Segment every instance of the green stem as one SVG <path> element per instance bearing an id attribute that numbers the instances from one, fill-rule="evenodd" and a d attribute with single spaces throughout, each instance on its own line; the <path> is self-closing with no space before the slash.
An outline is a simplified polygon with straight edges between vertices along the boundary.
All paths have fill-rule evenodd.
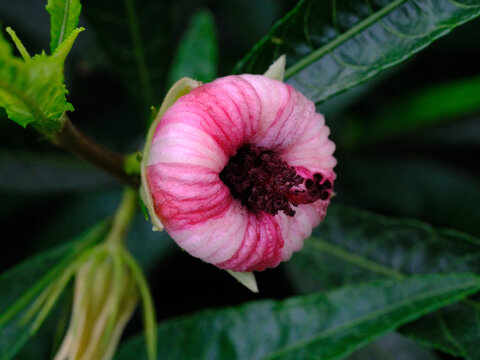
<path id="1" fill-rule="evenodd" d="M 102 146 L 87 137 L 77 129 L 64 113 L 63 122 L 63 128 L 54 135 L 53 142 L 97 167 L 103 170 L 118 179 L 125 184 L 138 189 L 140 181 L 138 175 L 130 175 L 125 172 L 125 157 Z"/>
<path id="2" fill-rule="evenodd" d="M 130 188 L 126 188 L 124 192 L 123 197 L 118 209 L 114 216 L 112 227 L 105 241 L 106 244 L 113 244 L 117 245 L 119 244 L 123 246 L 128 229 L 129 228 L 137 209 L 137 192 Z"/>

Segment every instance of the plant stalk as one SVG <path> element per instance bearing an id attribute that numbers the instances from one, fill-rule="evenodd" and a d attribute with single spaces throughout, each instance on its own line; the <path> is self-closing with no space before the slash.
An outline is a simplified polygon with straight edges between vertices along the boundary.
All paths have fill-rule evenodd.
<path id="1" fill-rule="evenodd" d="M 121 202 L 114 216 L 112 226 L 110 232 L 106 238 L 105 243 L 123 244 L 129 227 L 136 213 L 137 205 L 137 191 L 131 188 L 125 188 Z"/>
<path id="2" fill-rule="evenodd" d="M 98 168 L 113 176 L 126 185 L 136 188 L 138 188 L 140 181 L 138 175 L 133 175 L 127 174 L 124 167 L 125 161 L 125 156 L 112 151 L 100 145 L 89 138 L 79 131 L 73 124 L 68 117 L 64 113 L 64 124 L 62 130 L 56 133 L 53 140 L 55 144 L 64 148 L 73 154 L 78 156 Z"/>

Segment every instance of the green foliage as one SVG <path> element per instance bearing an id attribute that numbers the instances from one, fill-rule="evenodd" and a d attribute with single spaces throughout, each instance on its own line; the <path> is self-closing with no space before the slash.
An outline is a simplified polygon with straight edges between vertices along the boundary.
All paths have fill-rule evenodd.
<path id="1" fill-rule="evenodd" d="M 437 310 L 478 290 L 478 239 L 452 231 L 438 230 L 417 221 L 398 220 L 332 205 L 325 220 L 285 268 L 290 284 L 277 269 L 259 274 L 260 294 L 247 299 L 289 297 L 297 286 L 301 292 L 325 292 L 278 301 L 264 301 L 214 310 L 163 321 L 155 335 L 154 307 L 162 317 L 186 313 L 181 298 L 193 309 L 243 302 L 247 298 L 219 285 L 206 274 L 200 294 L 195 287 L 211 267 L 200 263 L 194 276 L 184 253 L 170 251 L 174 244 L 165 232 L 153 232 L 139 213 L 126 242 L 132 258 L 125 254 L 142 292 L 147 344 L 143 333 L 124 345 L 118 359 L 146 358 L 155 354 L 155 339 L 159 344 L 159 358 L 298 359 L 313 357 L 341 359 L 360 347 L 371 344 L 350 356 L 351 360 L 387 359 L 405 356 L 409 359 L 436 359 L 435 355 L 417 344 L 469 359 L 478 359 L 480 305 L 476 296 Z M 465 70 L 459 60 L 476 58 L 478 26 L 469 27 L 463 35 L 455 32 L 450 43 L 442 42 L 434 52 L 411 58 L 416 53 L 460 24 L 479 16 L 480 6 L 477 0 L 314 1 L 301 0 L 238 65 L 235 71 L 261 73 L 283 52 L 288 56 L 287 82 L 321 105 L 337 145 L 338 164 L 335 201 L 398 215 L 413 217 L 480 235 L 478 165 L 470 160 L 478 157 L 478 71 L 476 63 Z M 91 36 L 85 38 L 69 75 L 76 98 L 71 100 L 82 112 L 74 119 L 94 137 L 118 144 L 130 153 L 139 149 L 144 134 L 131 132 L 138 124 L 124 93 L 128 93 L 146 114 L 151 105 L 160 105 L 167 84 L 187 75 L 206 82 L 228 69 L 243 45 L 255 42 L 252 34 L 265 33 L 269 20 L 277 17 L 293 2 L 244 0 L 239 2 L 184 1 L 84 0 L 83 5 Z M 0 162 L 1 220 L 4 227 L 15 230 L 16 239 L 2 255 L 12 263 L 23 256 L 58 243 L 113 212 L 118 200 L 118 188 L 102 177 L 72 161 L 54 156 L 46 144 L 18 153 L 29 140 L 2 124 Z M 51 22 L 50 57 L 43 53 L 31 58 L 26 49 L 41 48 L 33 15 L 20 22 L 0 4 L 1 17 L 15 26 L 28 46 L 23 45 L 12 30 L 8 31 L 24 60 L 14 56 L 12 46 L 0 35 L 0 102 L 10 118 L 24 127 L 29 124 L 46 133 L 58 130 L 63 112 L 74 110 L 65 98 L 63 63 L 81 29 L 76 29 L 81 7 L 79 0 L 49 0 L 47 7 Z M 36 351 L 16 353 L 36 331 L 39 318 L 21 323 L 28 308 L 82 250 L 69 244 L 29 259 L 0 276 L 0 358 L 38 359 Z M 412 61 L 334 99 L 322 102 L 407 59 Z M 379 343 L 373 341 L 402 325 L 399 330 L 413 340 L 382 338 Z M 132 155 L 126 165 L 129 173 L 138 173 L 138 157 Z M 149 296 L 147 282 L 135 260 L 148 273 L 154 297 Z M 51 352 L 51 343 L 38 336 L 37 347 Z M 455 121 L 470 116 L 467 128 Z M 98 55 L 107 54 L 108 63 L 98 62 Z M 442 140 L 432 136 L 433 131 L 443 131 Z M 0 109 L 0 123 L 7 115 Z M 394 138 L 398 143 L 378 141 Z M 448 127 L 438 127 L 448 119 Z"/>
<path id="2" fill-rule="evenodd" d="M 480 184 L 476 178 L 467 171 L 420 156 L 396 155 L 368 155 L 356 156 L 352 154 L 349 161 L 340 165 L 338 171 L 343 180 L 338 189 L 338 202 L 364 207 L 382 213 L 388 213 L 420 219 L 436 225 L 462 230 L 476 236 L 480 236 L 480 223 L 477 218 L 480 211 Z"/>
<path id="3" fill-rule="evenodd" d="M 172 5 L 170 1 L 152 1 L 139 3 L 133 0 L 89 0 L 84 2 L 84 12 L 89 24 L 89 28 L 95 32 L 98 40 L 107 54 L 111 65 L 110 69 L 122 82 L 126 90 L 141 108 L 141 112 L 147 113 L 152 105 L 158 106 L 161 102 L 169 63 L 171 59 L 170 55 L 173 51 L 173 43 L 170 37 L 173 25 L 171 19 L 164 14 L 170 14 Z"/>
<path id="4" fill-rule="evenodd" d="M 387 140 L 395 136 L 411 132 L 424 127 L 435 125 L 442 122 L 454 120 L 464 116 L 480 111 L 480 77 L 474 77 L 438 84 L 432 85 L 424 89 L 416 90 L 392 102 L 379 106 L 372 119 L 368 119 L 368 131 L 364 126 L 353 133 L 348 140 L 356 145 Z"/>
<path id="5" fill-rule="evenodd" d="M 3 175 L 0 178 L 0 191 L 21 192 L 32 195 L 32 194 L 61 193 L 68 191 L 90 190 L 114 183 L 110 178 L 74 158 L 63 155 L 45 154 L 39 155 L 34 153 L 17 151 L 19 152 L 0 152 L 0 173 Z M 62 178 L 61 182 L 54 181 Z"/>
<path id="6" fill-rule="evenodd" d="M 78 24 L 81 10 L 81 5 L 80 0 L 48 0 L 46 8 L 50 16 L 50 27 L 51 25 L 50 33 L 51 37 L 50 42 L 50 48 L 52 54 L 58 47 L 76 28 Z"/>
<path id="7" fill-rule="evenodd" d="M 0 359 L 5 360 L 12 359 L 29 338 L 35 334 L 40 324 L 31 315 L 26 319 L 26 315 L 37 298 L 57 277 L 61 275 L 78 256 L 105 236 L 108 224 L 103 222 L 69 243 L 37 255 L 4 273 L 0 277 L 0 334 Z"/>
<path id="8" fill-rule="evenodd" d="M 67 101 L 65 96 L 67 92 L 64 83 L 63 67 L 65 58 L 77 36 L 82 29 L 75 29 L 51 57 L 44 53 L 22 60 L 13 55 L 11 47 L 0 33 L 0 107 L 4 107 L 10 119 L 24 127 L 31 123 L 40 131 L 48 135 L 61 129 L 62 125 L 61 117 L 64 112 L 73 110 L 73 106 Z"/>
<path id="9" fill-rule="evenodd" d="M 424 48 L 436 39 L 446 34 L 459 25 L 480 15 L 480 6 L 477 2 L 441 0 L 426 3 L 420 0 L 406 0 L 361 2 L 356 0 L 342 1 L 323 1 L 301 0 L 296 7 L 277 23 L 269 34 L 259 42 L 247 56 L 237 64 L 235 71 L 239 73 L 244 72 L 262 73 L 280 54 L 287 54 L 286 81 L 316 103 L 320 103 L 333 96 L 365 81 L 382 71 L 407 59 Z"/>
<path id="10" fill-rule="evenodd" d="M 345 287 L 329 292 L 293 298 L 282 301 L 262 301 L 231 308 L 209 311 L 161 323 L 158 330 L 160 358 L 183 359 L 293 359 L 297 360 L 314 358 L 329 359 L 339 359 L 351 353 L 358 348 L 403 324 L 433 310 L 458 300 L 480 289 L 479 277 L 467 274 L 449 274 L 420 276 L 398 281 L 388 280 L 375 281 L 357 286 Z M 144 342 L 138 338 L 132 340 L 120 350 L 116 359 L 146 359 L 145 355 L 141 356 Z"/>
<path id="11" fill-rule="evenodd" d="M 392 219 L 366 212 L 339 206 L 332 206 L 324 222 L 314 232 L 311 238 L 306 241 L 304 251 L 297 253 L 287 266 L 295 284 L 304 292 L 333 289 L 341 284 L 351 283 L 385 277 L 400 279 L 412 274 L 463 272 L 480 273 L 478 258 L 480 243 L 479 239 L 451 230 L 437 230 L 426 224 L 417 221 Z M 408 335 L 435 349 L 439 348 L 449 353 L 469 359 L 477 359 L 480 355 L 477 344 L 480 340 L 476 320 L 480 315 L 480 304 L 474 300 L 469 300 L 434 314 L 402 330 Z"/>
<path id="12" fill-rule="evenodd" d="M 194 14 L 190 21 L 190 23 L 178 46 L 169 75 L 169 83 L 172 84 L 183 77 L 189 77 L 202 82 L 209 82 L 215 79 L 217 71 L 217 64 L 218 52 L 214 17 L 209 11 L 203 10 Z"/>

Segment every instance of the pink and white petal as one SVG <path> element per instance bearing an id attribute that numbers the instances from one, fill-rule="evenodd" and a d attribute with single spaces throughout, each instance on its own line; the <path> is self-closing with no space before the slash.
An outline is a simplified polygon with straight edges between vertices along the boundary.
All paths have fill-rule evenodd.
<path id="1" fill-rule="evenodd" d="M 217 144 L 209 135 L 194 127 L 186 124 L 169 123 L 160 127 L 153 138 L 148 161 L 148 165 L 152 165 L 158 163 L 165 163 L 190 164 L 207 168 L 213 171 L 220 172 L 228 161 L 228 158 Z"/>
<path id="2" fill-rule="evenodd" d="M 284 148 L 280 152 L 281 157 L 291 166 L 300 167 L 304 167 L 314 172 L 320 172 L 331 171 L 336 164 L 336 159 L 332 156 L 335 149 L 335 144 L 327 138 L 330 133 L 329 128 L 324 123 L 324 118 L 319 114 L 313 114 L 309 119 L 309 125 L 304 133 L 299 137 L 295 143 Z"/>
<path id="3" fill-rule="evenodd" d="M 203 222 L 211 217 L 219 216 L 224 213 L 233 201 L 229 190 L 220 180 L 217 173 L 203 167 L 168 163 L 157 163 L 147 167 L 147 177 L 156 213 L 160 220 L 173 229 L 190 226 Z"/>
<path id="4" fill-rule="evenodd" d="M 211 218 L 194 226 L 175 229 L 170 229 L 167 223 L 166 229 L 179 246 L 192 255 L 210 263 L 221 263 L 231 258 L 241 245 L 247 228 L 247 217 L 238 215 L 240 211 L 244 211 L 238 203 L 233 202 L 222 216 Z"/>
<path id="5" fill-rule="evenodd" d="M 265 213 L 257 214 L 248 213 L 248 224 L 242 244 L 234 255 L 229 259 L 222 263 L 216 263 L 215 265 L 221 268 L 240 272 L 251 271 L 261 271 L 278 265 L 282 257 L 282 250 L 284 243 L 280 227 L 273 216 Z"/>
<path id="6" fill-rule="evenodd" d="M 282 261 L 289 260 L 293 253 L 300 250 L 303 246 L 304 240 L 310 236 L 313 228 L 317 226 L 322 221 L 326 214 L 326 209 L 328 205 L 329 201 L 322 201 L 320 200 L 313 204 L 301 205 L 295 208 L 296 212 L 295 216 L 290 217 L 282 213 L 277 214 L 275 217 L 280 227 L 285 244 L 282 250 Z"/>

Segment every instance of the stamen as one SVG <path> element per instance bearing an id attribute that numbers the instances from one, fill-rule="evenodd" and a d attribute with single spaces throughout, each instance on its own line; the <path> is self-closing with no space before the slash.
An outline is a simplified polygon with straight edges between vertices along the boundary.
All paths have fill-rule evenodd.
<path id="1" fill-rule="evenodd" d="M 287 216 L 295 216 L 295 211 L 292 206 L 311 203 L 320 199 L 325 200 L 331 196 L 332 181 L 327 180 L 322 183 L 323 175 L 319 173 L 314 174 L 313 179 L 305 179 L 296 173 L 295 168 L 289 165 L 274 151 L 250 145 L 243 145 L 229 161 L 220 174 L 220 178 L 229 188 L 233 197 L 240 200 L 253 214 L 262 211 L 275 215 L 282 210 Z"/>

